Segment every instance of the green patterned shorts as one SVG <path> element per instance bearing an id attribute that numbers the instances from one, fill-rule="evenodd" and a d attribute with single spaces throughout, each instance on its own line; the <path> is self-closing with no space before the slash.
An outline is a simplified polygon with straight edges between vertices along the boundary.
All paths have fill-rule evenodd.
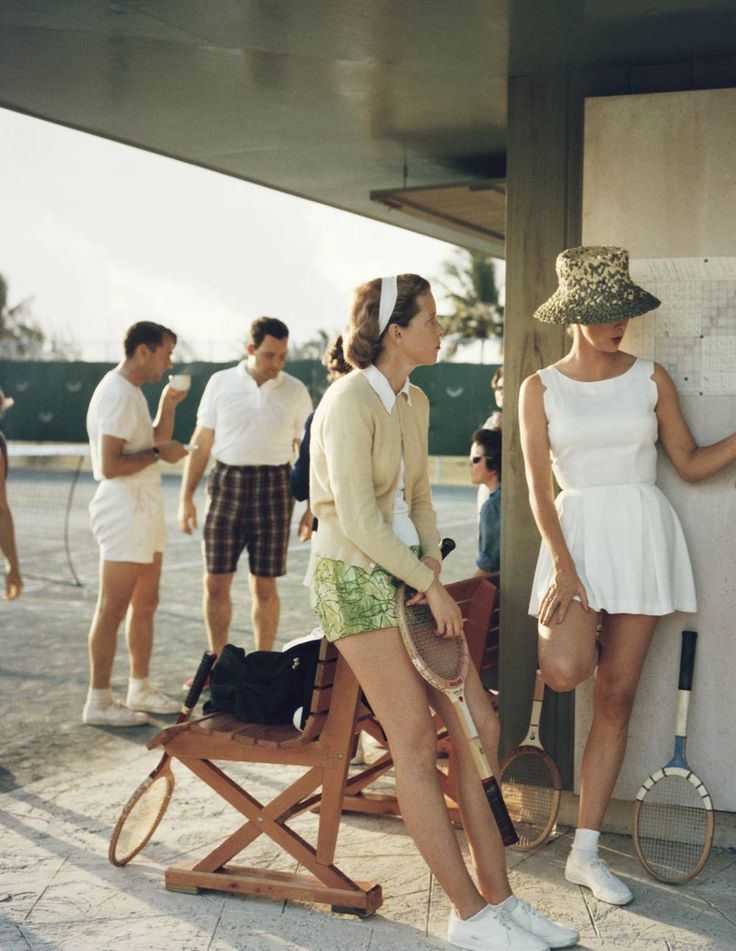
<path id="1" fill-rule="evenodd" d="M 378 567 L 370 571 L 333 559 L 317 557 L 315 569 L 313 587 L 316 610 L 327 639 L 331 641 L 362 632 L 397 627 L 398 623 L 395 602 L 397 590 L 397 581 L 390 573 Z M 412 545 L 412 549 L 418 556 L 420 547 Z"/>

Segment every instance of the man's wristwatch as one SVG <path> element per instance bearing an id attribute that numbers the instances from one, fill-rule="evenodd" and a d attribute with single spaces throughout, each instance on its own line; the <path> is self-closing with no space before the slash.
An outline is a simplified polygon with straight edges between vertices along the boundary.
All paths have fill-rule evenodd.
<path id="1" fill-rule="evenodd" d="M 156 446 L 151 446 L 152 450 L 157 460 L 160 458 L 160 449 Z"/>

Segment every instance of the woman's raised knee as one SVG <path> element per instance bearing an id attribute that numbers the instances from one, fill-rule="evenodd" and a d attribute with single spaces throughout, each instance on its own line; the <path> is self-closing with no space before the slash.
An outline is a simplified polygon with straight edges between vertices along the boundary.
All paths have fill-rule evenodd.
<path id="1" fill-rule="evenodd" d="M 569 692 L 591 677 L 595 669 L 595 663 L 588 661 L 584 662 L 574 657 L 558 657 L 545 658 L 540 665 L 544 681 L 551 689 L 557 692 Z"/>

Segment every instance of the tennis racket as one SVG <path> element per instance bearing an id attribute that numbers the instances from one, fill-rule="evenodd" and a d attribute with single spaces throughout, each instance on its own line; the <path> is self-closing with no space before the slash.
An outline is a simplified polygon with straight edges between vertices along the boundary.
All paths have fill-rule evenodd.
<path id="1" fill-rule="evenodd" d="M 633 839 L 636 852 L 644 868 L 657 880 L 674 884 L 689 882 L 702 869 L 710 853 L 714 832 L 714 813 L 710 795 L 701 780 L 689 767 L 686 758 L 687 721 L 694 667 L 697 632 L 683 630 L 681 655 L 674 754 L 668 763 L 648 777 L 642 785 L 633 804 Z"/>
<path id="2" fill-rule="evenodd" d="M 504 845 L 514 845 L 518 839 L 502 797 L 501 791 L 487 758 L 464 696 L 464 684 L 469 664 L 469 655 L 465 637 L 445 638 L 438 635 L 436 623 L 427 604 L 407 606 L 406 601 L 411 591 L 402 583 L 399 588 L 396 600 L 399 630 L 405 647 L 416 669 L 425 681 L 443 692 L 452 703 L 469 746 Z M 451 539 L 444 539 L 442 547 L 443 558 L 456 546 Z"/>
<path id="3" fill-rule="evenodd" d="M 109 861 L 116 866 L 123 866 L 130 862 L 145 846 L 155 831 L 167 808 L 174 790 L 175 782 L 169 754 L 164 753 L 157 765 L 130 797 L 124 807 L 112 833 L 108 854 Z M 181 723 L 188 719 L 197 702 L 210 671 L 216 659 L 216 655 L 208 650 L 203 655 L 176 722 Z"/>
<path id="4" fill-rule="evenodd" d="M 543 747 L 539 738 L 539 727 L 542 711 L 545 687 L 541 673 L 537 669 L 529 727 L 527 734 L 521 744 L 505 755 L 500 764 L 500 778 L 502 794 L 519 837 L 518 843 L 513 847 L 517 850 L 527 851 L 537 848 L 546 841 L 553 829 L 559 812 L 561 793 L 561 778 L 556 764 Z"/>

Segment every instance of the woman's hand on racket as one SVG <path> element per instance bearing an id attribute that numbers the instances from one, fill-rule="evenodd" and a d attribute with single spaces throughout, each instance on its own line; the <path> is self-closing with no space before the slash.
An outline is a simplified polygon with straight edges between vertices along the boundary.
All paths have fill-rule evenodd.
<path id="1" fill-rule="evenodd" d="M 586 612 L 590 612 L 587 593 L 573 566 L 565 568 L 559 568 L 555 571 L 554 578 L 540 602 L 539 623 L 546 627 L 564 622 L 570 603 L 577 598 Z"/>
<path id="2" fill-rule="evenodd" d="M 459 637 L 463 634 L 463 620 L 461 611 L 458 605 L 436 577 L 425 593 L 427 603 L 431 611 L 437 627 L 437 632 L 439 636 L 452 638 Z"/>
<path id="3" fill-rule="evenodd" d="M 413 589 L 406 589 L 412 592 L 410 597 L 406 601 L 407 606 L 413 606 L 427 603 L 427 599 L 426 592 L 417 591 Z M 420 560 L 425 564 L 432 569 L 435 575 L 435 580 L 439 579 L 442 565 L 433 558 L 429 556 L 425 556 Z"/>

